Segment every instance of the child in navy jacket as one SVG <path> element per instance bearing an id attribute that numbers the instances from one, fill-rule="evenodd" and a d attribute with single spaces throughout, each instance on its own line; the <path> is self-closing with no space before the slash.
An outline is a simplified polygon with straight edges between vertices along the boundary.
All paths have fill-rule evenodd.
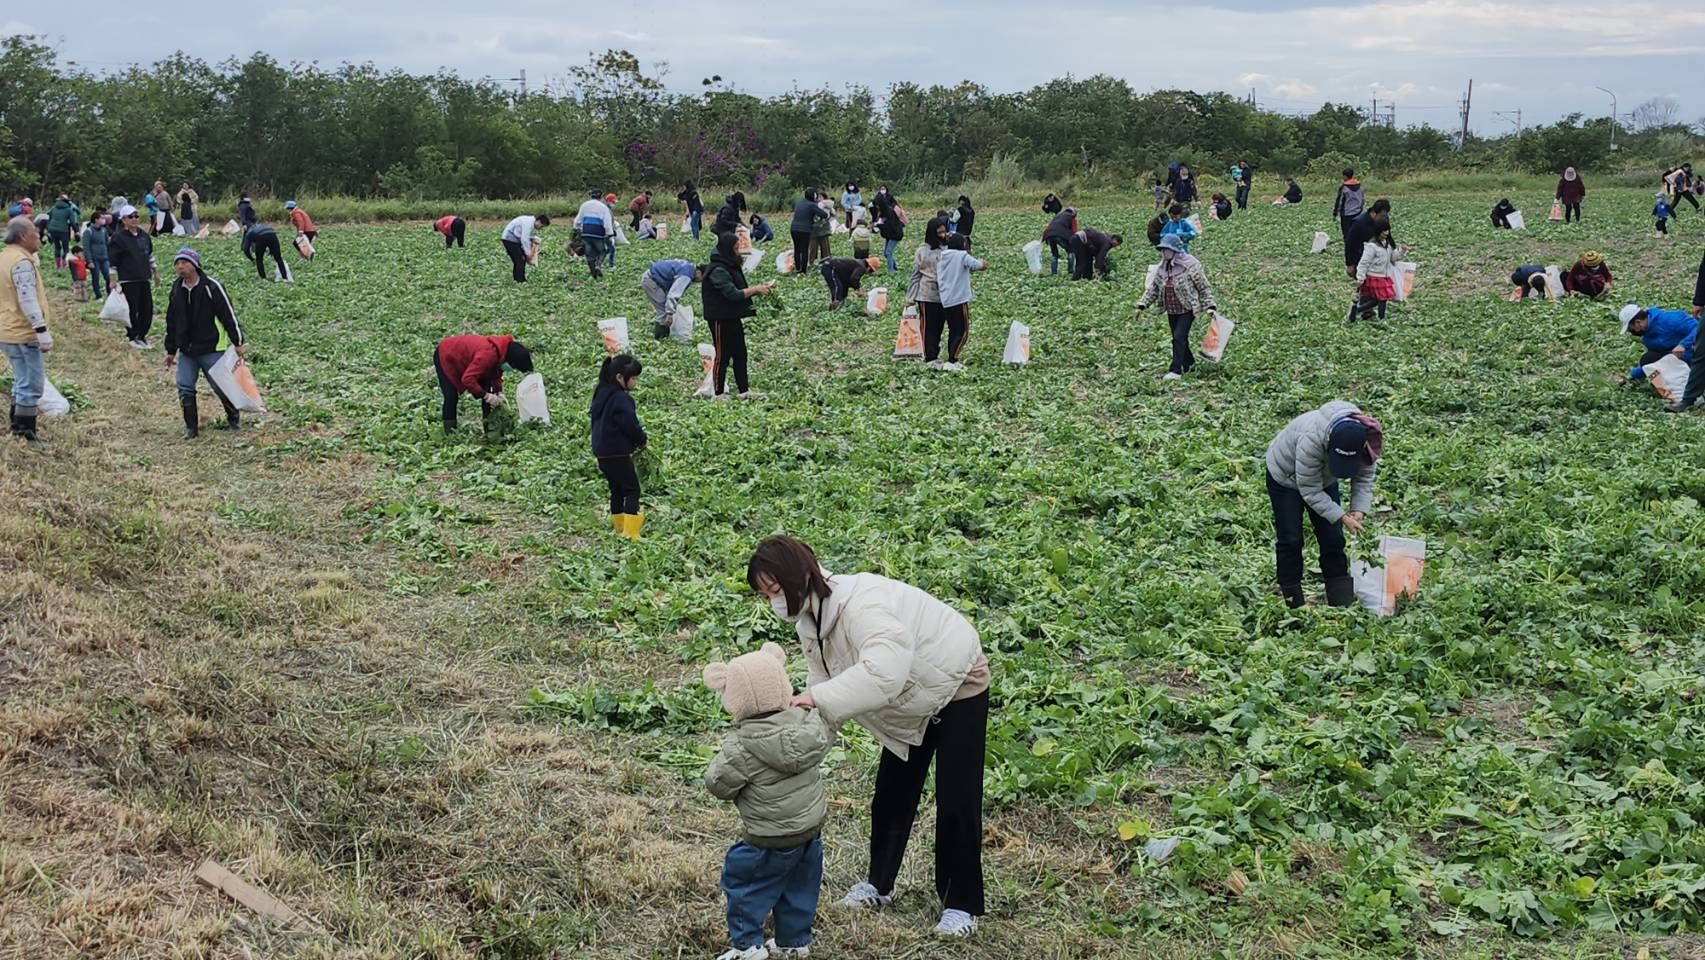
<path id="1" fill-rule="evenodd" d="M 1654 218 L 1657 235 L 1667 235 L 1667 220 L 1671 217 L 1672 212 L 1665 193 L 1659 191 L 1656 195 L 1657 200 L 1652 213 Z"/>
<path id="2" fill-rule="evenodd" d="M 616 532 L 631 539 L 637 539 L 643 524 L 643 517 L 639 512 L 640 483 L 633 460 L 633 455 L 647 444 L 647 437 L 637 418 L 636 408 L 631 395 L 643 366 L 629 353 L 606 358 L 601 367 L 598 384 L 589 409 L 592 449 L 609 487 L 612 525 Z"/>

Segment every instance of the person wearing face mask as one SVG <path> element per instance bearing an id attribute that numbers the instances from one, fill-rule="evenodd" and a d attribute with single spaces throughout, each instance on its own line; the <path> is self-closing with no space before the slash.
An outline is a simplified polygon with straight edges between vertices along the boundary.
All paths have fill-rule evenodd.
<path id="1" fill-rule="evenodd" d="M 632 457 L 647 444 L 647 436 L 637 417 L 636 407 L 631 395 L 643 366 L 636 358 L 626 353 L 605 358 L 589 411 L 592 450 L 609 488 L 612 526 L 617 533 L 630 539 L 638 539 L 645 519 L 639 512 L 640 482 Z"/>
<path id="2" fill-rule="evenodd" d="M 795 625 L 807 662 L 807 688 L 789 704 L 817 709 L 832 729 L 852 720 L 870 732 L 882 746 L 871 807 L 870 856 L 868 874 L 838 904 L 848 909 L 874 909 L 890 904 L 931 762 L 935 767 L 936 800 L 935 887 L 944 910 L 933 932 L 944 937 L 969 937 L 985 907 L 981 856 L 982 798 L 990 671 L 975 627 L 953 608 L 918 588 L 871 573 L 835 575 L 823 567 L 808 544 L 789 536 L 772 536 L 759 544 L 748 563 L 747 584 L 768 601 L 778 617 Z"/>
<path id="3" fill-rule="evenodd" d="M 510 335 L 493 336 L 466 334 L 443 338 L 434 350 L 433 363 L 443 400 L 442 409 L 443 431 L 447 436 L 458 428 L 458 398 L 463 391 L 481 400 L 482 419 L 489 419 L 491 410 L 504 404 L 502 373 L 507 368 L 526 373 L 534 369 L 530 351 Z"/>
<path id="4" fill-rule="evenodd" d="M 1213 312 L 1216 308 L 1214 295 L 1200 261 L 1183 250 L 1183 242 L 1175 235 L 1167 235 L 1160 238 L 1161 262 L 1136 306 L 1138 318 L 1152 304 L 1159 302 L 1168 314 L 1172 345 L 1171 364 L 1163 379 L 1178 380 L 1193 367 L 1195 358 L 1190 346 L 1191 327 L 1198 312 Z"/>

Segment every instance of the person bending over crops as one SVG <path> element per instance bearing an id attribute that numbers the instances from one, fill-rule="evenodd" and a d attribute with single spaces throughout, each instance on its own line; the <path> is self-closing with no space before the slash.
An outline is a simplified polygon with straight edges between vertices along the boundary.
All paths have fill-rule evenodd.
<path id="1" fill-rule="evenodd" d="M 753 243 L 767 243 L 775 239 L 775 233 L 765 218 L 756 213 L 752 213 L 748 221 L 751 239 Z"/>
<path id="2" fill-rule="evenodd" d="M 871 805 L 870 858 L 866 879 L 852 887 L 839 904 L 851 909 L 876 909 L 891 902 L 925 783 L 933 760 L 936 798 L 935 887 L 944 910 L 933 932 L 944 937 L 969 937 L 985 907 L 982 862 L 982 802 L 990 672 L 976 629 L 958 612 L 921 589 L 874 574 L 833 575 L 807 544 L 789 536 L 773 536 L 759 543 L 748 563 L 747 584 L 768 601 L 777 617 L 794 624 L 807 660 L 807 687 L 788 704 L 818 710 L 832 730 L 852 720 L 870 732 L 882 747 Z"/>
<path id="3" fill-rule="evenodd" d="M 1049 193 L 1044 198 L 1042 202 L 1042 210 L 1045 214 L 1054 215 L 1060 213 L 1064 209 L 1064 205 L 1058 196 L 1053 193 Z"/>
<path id="4" fill-rule="evenodd" d="M 878 263 L 875 259 L 829 258 L 821 262 L 820 272 L 828 288 L 830 299 L 829 310 L 839 309 L 850 292 L 857 292 L 864 277 L 875 270 Z"/>
<path id="5" fill-rule="evenodd" d="M 592 451 L 609 488 L 612 525 L 617 533 L 630 539 L 639 538 L 644 520 L 639 508 L 641 489 L 633 458 L 647 444 L 647 436 L 637 417 L 637 411 L 631 395 L 642 369 L 641 363 L 628 353 L 604 359 L 589 410 Z"/>
<path id="6" fill-rule="evenodd" d="M 724 233 L 737 233 L 742 224 L 742 215 L 747 209 L 747 201 L 743 192 L 737 191 L 726 196 L 724 204 L 719 210 L 711 228 L 712 235 L 720 235 Z"/>
<path id="7" fill-rule="evenodd" d="M 534 234 L 536 230 L 548 227 L 552 220 L 545 212 L 534 215 L 523 215 L 510 220 L 500 237 L 501 242 L 512 262 L 512 279 L 517 283 L 526 281 L 526 266 L 540 244 Z"/>
<path id="8" fill-rule="evenodd" d="M 1109 279 L 1110 265 L 1107 257 L 1112 250 L 1123 244 L 1122 236 L 1118 234 L 1108 235 L 1092 228 L 1078 230 L 1071 238 L 1075 263 L 1074 280 L 1087 280 L 1097 275 L 1104 280 Z"/>
<path id="9" fill-rule="evenodd" d="M 253 261 L 261 280 L 268 280 L 264 262 L 267 255 L 271 256 L 278 268 L 278 282 L 293 283 L 293 278 L 282 256 L 280 240 L 273 228 L 264 223 L 256 222 L 243 233 L 241 244 L 242 254 Z"/>
<path id="10" fill-rule="evenodd" d="M 1160 303 L 1168 315 L 1172 347 L 1171 364 L 1163 379 L 1178 380 L 1194 366 L 1194 356 L 1190 346 L 1191 327 L 1198 312 L 1213 312 L 1216 308 L 1213 292 L 1200 261 L 1186 252 L 1179 237 L 1169 235 L 1161 238 L 1160 245 L 1162 260 L 1136 306 L 1137 318 L 1152 304 Z"/>
<path id="11" fill-rule="evenodd" d="M 1328 604 L 1348 607 L 1356 601 L 1343 532 L 1360 533 L 1366 522 L 1383 436 L 1378 422 L 1347 401 L 1334 401 L 1292 419 L 1276 436 L 1266 451 L 1266 483 L 1274 520 L 1277 583 L 1289 607 L 1303 606 L 1303 518 L 1306 513 L 1314 530 Z M 1352 483 L 1351 504 L 1347 513 L 1340 505 L 1339 483 L 1345 479 Z"/>
<path id="12" fill-rule="evenodd" d="M 1585 251 L 1562 277 L 1564 289 L 1568 293 L 1595 299 L 1601 298 L 1613 288 L 1614 278 L 1602 255 L 1595 251 Z"/>
<path id="13" fill-rule="evenodd" d="M 1525 299 L 1530 296 L 1544 300 L 1548 295 L 1546 268 L 1539 264 L 1523 264 L 1513 271 L 1509 279 L 1514 288 L 1509 295 L 1513 299 Z"/>
<path id="14" fill-rule="evenodd" d="M 492 410 L 504 404 L 502 373 L 507 368 L 526 373 L 534 369 L 530 350 L 510 335 L 491 336 L 468 334 L 446 337 L 440 341 L 433 353 L 433 363 L 442 397 L 442 426 L 446 436 L 456 430 L 458 425 L 458 401 L 461 393 L 466 392 L 481 401 L 482 421 L 488 419 Z"/>
<path id="15" fill-rule="evenodd" d="M 1638 362 L 1629 372 L 1627 380 L 1636 381 L 1645 377 L 1644 366 L 1655 363 L 1667 354 L 1672 354 L 1691 365 L 1700 321 L 1687 312 L 1656 307 L 1643 307 L 1630 303 L 1621 308 L 1619 316 L 1623 331 L 1633 336 L 1639 337 L 1646 348 Z"/>
<path id="16" fill-rule="evenodd" d="M 1287 178 L 1287 188 L 1283 196 L 1279 199 L 1283 202 L 1279 205 L 1289 205 L 1300 204 L 1303 199 L 1303 195 L 1302 190 L 1294 178 Z"/>
<path id="17" fill-rule="evenodd" d="M 1231 218 L 1233 211 L 1233 206 L 1230 200 L 1222 193 L 1217 192 L 1211 195 L 1212 210 L 1215 218 L 1223 221 Z"/>
<path id="18" fill-rule="evenodd" d="M 754 298 L 770 294 L 773 288 L 770 284 L 748 285 L 737 250 L 738 238 L 733 232 L 718 236 L 716 249 L 705 269 L 701 292 L 702 313 L 711 332 L 715 352 L 713 382 L 715 399 L 726 399 L 726 373 L 732 365 L 739 396 L 743 399 L 760 399 L 765 395 L 749 387 L 744 319 L 755 315 Z"/>
<path id="19" fill-rule="evenodd" d="M 655 261 L 642 277 L 641 286 L 654 312 L 654 337 L 660 341 L 670 336 L 672 319 L 676 313 L 681 298 L 692 284 L 703 280 L 705 268 L 686 260 L 671 259 Z"/>
<path id="20" fill-rule="evenodd" d="M 466 223 L 463 217 L 455 215 L 447 215 L 435 221 L 432 228 L 444 236 L 447 250 L 454 244 L 458 248 L 465 247 L 465 239 Z"/>
<path id="21" fill-rule="evenodd" d="M 644 190 L 634 196 L 630 201 L 627 208 L 631 216 L 631 228 L 637 233 L 640 229 L 642 222 L 650 218 L 652 198 L 652 191 Z"/>
<path id="22" fill-rule="evenodd" d="M 294 227 L 299 235 L 306 236 L 310 244 L 317 242 L 318 232 L 312 218 L 294 199 L 286 201 L 286 209 Z"/>

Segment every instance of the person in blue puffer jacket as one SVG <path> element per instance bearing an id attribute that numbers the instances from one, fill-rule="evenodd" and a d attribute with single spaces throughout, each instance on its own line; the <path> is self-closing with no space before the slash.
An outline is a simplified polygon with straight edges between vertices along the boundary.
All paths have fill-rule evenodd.
<path id="1" fill-rule="evenodd" d="M 1642 367 L 1656 362 L 1667 354 L 1674 354 L 1684 362 L 1691 364 L 1700 321 L 1683 311 L 1627 304 L 1621 310 L 1619 316 L 1624 332 L 1639 337 L 1646 348 L 1639 361 L 1629 372 L 1628 380 L 1640 380 L 1646 375 Z"/>

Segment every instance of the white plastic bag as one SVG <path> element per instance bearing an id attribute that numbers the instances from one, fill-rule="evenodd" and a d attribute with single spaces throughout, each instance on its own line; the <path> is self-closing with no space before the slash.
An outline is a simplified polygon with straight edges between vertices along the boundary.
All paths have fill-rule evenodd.
<path id="1" fill-rule="evenodd" d="M 747 252 L 743 258 L 742 267 L 742 272 L 749 274 L 761 265 L 764 255 L 763 251 L 754 249 Z"/>
<path id="2" fill-rule="evenodd" d="M 679 232 L 683 235 L 688 235 L 690 232 L 690 222 L 685 219 L 679 223 Z"/>
<path id="3" fill-rule="evenodd" d="M 164 210 L 154 212 L 153 219 L 153 227 L 156 232 L 163 230 L 166 214 Z"/>
<path id="4" fill-rule="evenodd" d="M 692 339 L 695 317 L 690 307 L 683 303 L 678 302 L 670 326 L 669 336 L 677 340 L 688 341 Z"/>
<path id="5" fill-rule="evenodd" d="M 598 322 L 598 328 L 605 348 L 612 355 L 622 353 L 629 349 L 630 343 L 627 317 L 615 317 Z"/>
<path id="6" fill-rule="evenodd" d="M 792 250 L 788 250 L 777 254 L 775 261 L 776 270 L 781 274 L 789 274 L 793 272 L 794 266 L 794 258 Z"/>
<path id="7" fill-rule="evenodd" d="M 1039 240 L 1033 240 L 1023 246 L 1022 250 L 1027 260 L 1029 272 L 1034 275 L 1040 275 L 1043 269 L 1042 254 L 1043 241 Z"/>
<path id="8" fill-rule="evenodd" d="M 1003 362 L 1011 364 L 1027 364 L 1030 359 L 1030 329 L 1027 325 L 1014 321 L 1009 328 L 1009 333 L 1003 353 Z"/>
<path id="9" fill-rule="evenodd" d="M 1425 564 L 1425 540 L 1387 536 L 1381 536 L 1379 550 L 1385 566 L 1375 568 L 1364 561 L 1356 561 L 1352 566 L 1355 594 L 1365 608 L 1381 618 L 1394 614 L 1399 598 L 1417 596 Z"/>
<path id="10" fill-rule="evenodd" d="M 312 243 L 306 234 L 297 234 L 294 239 L 294 245 L 300 257 L 304 260 L 312 260 L 315 253 Z"/>
<path id="11" fill-rule="evenodd" d="M 1515 230 L 1525 230 L 1525 221 L 1522 215 L 1519 211 L 1512 211 L 1506 218 L 1510 229 Z"/>
<path id="12" fill-rule="evenodd" d="M 1549 297 L 1553 300 L 1559 300 L 1563 298 L 1565 292 L 1559 266 L 1551 265 L 1545 268 L 1545 280 Z"/>
<path id="13" fill-rule="evenodd" d="M 241 227 L 237 221 L 233 219 L 228 221 L 220 232 L 224 236 L 235 236 L 241 232 Z"/>
<path id="14" fill-rule="evenodd" d="M 1404 261 L 1393 263 L 1389 275 L 1393 282 L 1396 301 L 1408 301 L 1413 291 L 1418 264 L 1412 262 Z"/>
<path id="15" fill-rule="evenodd" d="M 37 414 L 44 417 L 54 417 L 66 415 L 70 412 L 70 403 L 52 383 L 51 380 L 44 380 L 43 389 L 37 403 Z"/>
<path id="16" fill-rule="evenodd" d="M 210 226 L 203 224 L 194 236 L 194 239 L 203 239 L 209 236 L 210 232 Z"/>
<path id="17" fill-rule="evenodd" d="M 535 371 L 528 374 L 518 385 L 515 395 L 517 420 L 522 423 L 538 420 L 548 426 L 551 421 L 545 387 L 541 374 Z"/>
<path id="18" fill-rule="evenodd" d="M 1691 369 L 1688 364 L 1670 352 L 1657 361 L 1642 368 L 1653 387 L 1662 398 L 1671 403 L 1679 402 L 1685 394 Z"/>
<path id="19" fill-rule="evenodd" d="M 1193 213 L 1186 219 L 1195 229 L 1197 236 L 1203 232 L 1203 227 L 1201 219 L 1199 215 Z"/>
<path id="20" fill-rule="evenodd" d="M 893 355 L 896 359 L 907 358 L 922 358 L 924 354 L 921 328 L 916 304 L 908 304 L 903 311 L 899 324 Z"/>
<path id="21" fill-rule="evenodd" d="M 660 221 L 654 224 L 655 232 L 655 239 L 659 241 L 663 241 L 668 239 L 668 227 L 666 223 Z"/>
<path id="22" fill-rule="evenodd" d="M 834 220 L 831 225 L 831 235 L 840 235 L 849 233 L 849 229 L 841 220 Z"/>
<path id="23" fill-rule="evenodd" d="M 1236 326 L 1234 321 L 1214 311 L 1201 345 L 1201 353 L 1206 359 L 1216 362 L 1221 361 L 1228 341 Z"/>
<path id="24" fill-rule="evenodd" d="M 626 246 L 631 244 L 621 224 L 617 223 L 615 227 L 614 245 L 619 246 Z"/>
<path id="25" fill-rule="evenodd" d="M 870 316 L 878 316 L 885 312 L 888 302 L 888 291 L 886 287 L 877 287 L 867 293 L 866 313 Z"/>
<path id="26" fill-rule="evenodd" d="M 1320 231 L 1315 232 L 1311 246 L 1311 254 L 1318 254 L 1324 251 L 1327 247 L 1330 241 L 1329 235 L 1326 232 Z"/>
<path id="27" fill-rule="evenodd" d="M 130 324 L 128 304 L 122 293 L 114 289 L 105 299 L 99 313 L 99 320 L 123 324 L 128 329 Z"/>
<path id="28" fill-rule="evenodd" d="M 227 349 L 220 359 L 207 372 L 209 379 L 222 395 L 240 412 L 265 413 L 264 403 L 249 367 L 232 347 Z"/>
<path id="29" fill-rule="evenodd" d="M 172 231 L 172 235 L 177 236 L 186 236 L 186 231 L 180 220 L 179 222 L 175 222 Z"/>
<path id="30" fill-rule="evenodd" d="M 715 388 L 714 374 L 715 356 L 715 349 L 712 344 L 700 343 L 697 348 L 700 356 L 703 377 L 700 387 L 696 392 L 696 396 L 707 398 L 714 396 Z"/>

